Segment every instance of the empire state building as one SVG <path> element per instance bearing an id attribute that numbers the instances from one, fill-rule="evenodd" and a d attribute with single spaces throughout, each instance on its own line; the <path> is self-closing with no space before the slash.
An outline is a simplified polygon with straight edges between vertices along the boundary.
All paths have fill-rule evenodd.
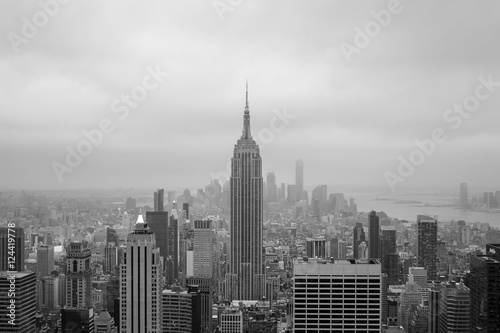
<path id="1" fill-rule="evenodd" d="M 226 299 L 231 300 L 260 300 L 265 294 L 265 275 L 263 265 L 263 242 L 262 238 L 263 218 L 263 191 L 262 162 L 259 147 L 251 135 L 250 128 L 250 114 L 248 100 L 248 86 L 247 86 L 243 128 L 242 136 L 237 142 L 234 148 L 234 152 L 231 162 L 232 167 L 230 183 L 230 203 L 231 211 L 230 216 L 231 248 L 229 273 L 226 280 Z"/>

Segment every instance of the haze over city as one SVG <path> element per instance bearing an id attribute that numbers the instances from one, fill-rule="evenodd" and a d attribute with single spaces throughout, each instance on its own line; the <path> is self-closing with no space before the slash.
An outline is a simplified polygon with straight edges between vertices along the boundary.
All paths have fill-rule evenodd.
<path id="1" fill-rule="evenodd" d="M 173 188 L 195 188 L 211 182 L 210 174 L 227 170 L 234 143 L 241 134 L 246 78 L 249 83 L 249 98 L 252 117 L 252 133 L 262 147 L 263 171 L 275 170 L 278 182 L 291 183 L 294 178 L 294 162 L 298 157 L 305 161 L 305 185 L 311 187 L 321 183 L 373 186 L 390 191 L 384 173 L 391 172 L 398 176 L 399 155 L 406 159 L 418 147 L 414 141 L 432 138 L 434 128 L 441 128 L 446 139 L 402 182 L 396 184 L 395 189 L 442 187 L 454 189 L 465 180 L 471 188 L 500 188 L 497 178 L 500 162 L 496 149 L 500 141 L 498 105 L 500 100 L 498 89 L 500 49 L 494 32 L 500 31 L 499 4 L 493 1 L 474 3 L 463 1 L 416 2 L 401 1 L 385 24 L 369 38 L 368 44 L 349 54 L 347 44 L 356 47 L 357 32 L 376 20 L 374 14 L 389 8 L 386 1 L 354 2 L 326 1 L 304 2 L 277 1 L 267 4 L 244 1 L 229 9 L 217 9 L 216 2 L 180 1 L 145 3 L 126 1 L 88 1 L 62 4 L 48 22 L 26 37 L 29 28 L 23 27 L 42 9 L 38 3 L 6 2 L 1 4 L 0 19 L 0 111 L 0 187 L 6 189 L 151 188 L 161 186 Z M 66 164 L 67 146 L 74 150 L 86 138 L 82 132 L 96 129 L 104 118 L 110 118 L 113 129 L 70 171 L 58 176 L 53 163 Z M 481 93 L 491 92 L 474 111 L 464 116 L 446 111 L 473 95 L 485 79 L 492 89 L 482 88 Z M 142 83 L 152 73 L 148 84 L 155 87 L 136 106 L 114 112 L 126 104 L 120 99 Z M 291 115 L 284 122 L 276 113 Z"/>

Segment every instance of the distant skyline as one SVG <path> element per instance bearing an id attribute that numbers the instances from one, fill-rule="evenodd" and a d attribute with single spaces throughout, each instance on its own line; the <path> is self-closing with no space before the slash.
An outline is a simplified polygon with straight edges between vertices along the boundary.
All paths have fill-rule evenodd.
<path id="1" fill-rule="evenodd" d="M 0 4 L 0 94 L 0 189 L 44 189 L 201 188 L 210 181 L 210 174 L 225 171 L 232 155 L 235 140 L 241 136 L 241 119 L 245 104 L 245 79 L 249 81 L 249 99 L 252 116 L 252 134 L 266 140 L 261 151 L 264 172 L 275 170 L 277 185 L 295 183 L 295 160 L 304 160 L 304 186 L 307 190 L 319 184 L 360 186 L 390 190 L 383 173 L 397 171 L 399 155 L 406 158 L 417 148 L 415 141 L 430 138 L 435 128 L 442 128 L 447 137 L 403 183 L 396 186 L 399 191 L 414 188 L 444 188 L 458 192 L 460 183 L 467 182 L 470 192 L 499 189 L 500 105 L 500 49 L 495 31 L 500 31 L 500 3 L 493 1 L 474 2 L 449 0 L 436 2 L 400 1 L 400 12 L 347 62 L 341 43 L 355 44 L 357 27 L 363 29 L 380 11 L 388 9 L 388 1 L 243 2 L 220 17 L 211 2 L 189 0 L 147 3 L 124 1 L 92 1 L 63 3 L 48 23 L 15 49 L 12 43 L 12 34 L 23 35 L 23 26 L 42 10 L 39 3 L 5 2 Z M 114 126 L 81 162 L 59 180 L 53 169 L 53 162 L 64 163 L 68 146 L 73 149 L 86 138 L 82 132 L 97 128 Z M 477 109 L 463 118 L 455 130 L 445 118 L 448 109 L 474 95 L 481 79 L 492 76 L 492 95 L 481 101 Z M 122 94 L 140 95 L 141 90 L 148 94 L 134 106 L 127 107 Z M 282 119 L 285 112 L 294 117 Z"/>

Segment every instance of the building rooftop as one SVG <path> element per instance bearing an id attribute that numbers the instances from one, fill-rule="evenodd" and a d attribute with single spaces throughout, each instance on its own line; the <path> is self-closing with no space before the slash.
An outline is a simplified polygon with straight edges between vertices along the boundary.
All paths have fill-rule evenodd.
<path id="1" fill-rule="evenodd" d="M 380 265 L 380 261 L 377 259 L 332 259 L 334 258 L 328 259 L 301 257 L 294 259 L 294 264 L 322 264 L 345 265 L 364 265 L 368 264 L 375 265 Z"/>

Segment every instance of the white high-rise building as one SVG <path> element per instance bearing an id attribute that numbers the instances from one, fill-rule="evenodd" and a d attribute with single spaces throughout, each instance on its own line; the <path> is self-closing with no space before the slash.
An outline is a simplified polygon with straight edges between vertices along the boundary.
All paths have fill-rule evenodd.
<path id="1" fill-rule="evenodd" d="M 136 223 L 134 232 L 128 235 L 127 239 L 126 250 L 120 266 L 121 271 L 120 278 L 120 319 L 121 333 L 161 333 L 161 269 L 159 248 L 156 246 L 155 235 L 149 229 L 147 225 L 144 221 L 142 215 L 139 215 Z"/>
<path id="2" fill-rule="evenodd" d="M 221 314 L 221 322 L 220 333 L 243 333 L 243 313 L 238 309 L 234 309 L 230 308 L 225 310 Z"/>
<path id="3" fill-rule="evenodd" d="M 409 277 L 408 282 L 418 284 L 423 299 L 428 299 L 427 273 L 426 269 L 422 267 L 410 267 L 409 270 Z"/>
<path id="4" fill-rule="evenodd" d="M 323 331 L 334 332 L 350 331 L 355 332 L 381 332 L 381 324 L 382 292 L 381 267 L 380 263 L 377 259 L 363 260 L 342 260 L 302 259 L 294 259 L 294 288 L 293 292 L 294 304 L 293 322 L 295 332 L 319 332 Z"/>

